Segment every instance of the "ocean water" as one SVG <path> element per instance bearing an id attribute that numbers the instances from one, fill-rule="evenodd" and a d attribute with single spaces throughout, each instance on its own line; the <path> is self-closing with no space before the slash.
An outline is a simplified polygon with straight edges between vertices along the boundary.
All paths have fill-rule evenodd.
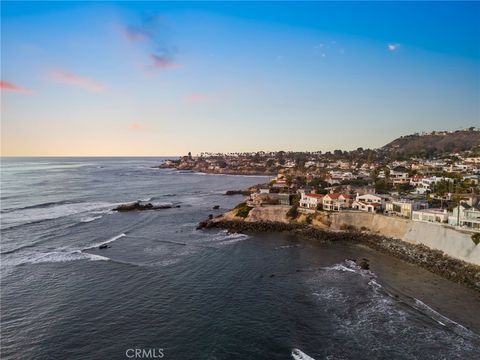
<path id="1" fill-rule="evenodd" d="M 262 177 L 208 175 L 151 168 L 161 162 L 162 158 L 2 158 L 1 167 L 1 359 L 115 359 L 148 358 L 187 359 L 480 359 L 480 338 L 477 333 L 434 309 L 430 304 L 402 291 L 395 279 L 374 271 L 388 268 L 392 260 L 384 255 L 352 245 L 340 244 L 324 245 L 282 234 L 244 235 L 217 231 L 196 231 L 196 224 L 211 214 L 219 214 L 242 200 L 242 196 L 223 196 L 226 190 L 240 189 L 269 179 Z M 410 283 L 433 280 L 439 282 L 436 289 L 446 300 L 463 304 L 457 297 L 475 296 L 469 291 L 447 294 L 453 285 L 421 270 L 414 270 L 397 261 L 393 271 L 408 274 Z M 118 204 L 136 200 L 181 205 L 177 208 L 152 211 L 117 213 L 110 210 Z M 373 262 L 372 272 L 361 270 L 349 259 L 367 255 Z M 108 244 L 110 248 L 99 250 L 99 244 Z M 143 352 L 133 358 L 136 348 Z"/>

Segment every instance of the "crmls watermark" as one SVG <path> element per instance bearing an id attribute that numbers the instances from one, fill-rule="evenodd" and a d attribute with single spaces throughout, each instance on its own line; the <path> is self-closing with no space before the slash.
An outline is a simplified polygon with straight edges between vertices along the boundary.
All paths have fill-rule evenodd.
<path id="1" fill-rule="evenodd" d="M 142 348 L 131 348 L 126 350 L 125 354 L 128 359 L 159 359 L 164 358 L 164 349 L 162 348 L 150 348 L 146 349 Z"/>

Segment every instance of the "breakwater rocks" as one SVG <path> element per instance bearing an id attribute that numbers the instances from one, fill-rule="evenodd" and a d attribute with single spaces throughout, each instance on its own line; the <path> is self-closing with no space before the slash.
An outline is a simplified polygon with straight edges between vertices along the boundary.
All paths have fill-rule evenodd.
<path id="1" fill-rule="evenodd" d="M 210 219 L 200 223 L 197 229 L 221 228 L 236 233 L 287 232 L 302 237 L 325 243 L 338 241 L 359 243 L 381 252 L 389 254 L 408 262 L 419 266 L 448 279 L 463 284 L 480 292 L 480 267 L 445 255 L 440 251 L 431 249 L 425 246 L 408 243 L 400 240 L 358 231 L 329 231 L 305 224 L 272 222 L 268 221 L 254 222 L 248 222 L 237 220 Z"/>

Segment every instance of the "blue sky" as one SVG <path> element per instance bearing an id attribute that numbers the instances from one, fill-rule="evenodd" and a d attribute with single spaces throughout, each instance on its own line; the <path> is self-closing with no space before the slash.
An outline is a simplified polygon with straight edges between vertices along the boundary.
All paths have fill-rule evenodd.
<path id="1" fill-rule="evenodd" d="M 357 147 L 378 147 L 399 136 L 419 131 L 463 128 L 480 125 L 480 4 L 457 2 L 379 2 L 237 3 L 77 2 L 48 3 L 2 2 L 2 155 L 170 155 L 206 151 L 305 150 L 353 149 Z"/>

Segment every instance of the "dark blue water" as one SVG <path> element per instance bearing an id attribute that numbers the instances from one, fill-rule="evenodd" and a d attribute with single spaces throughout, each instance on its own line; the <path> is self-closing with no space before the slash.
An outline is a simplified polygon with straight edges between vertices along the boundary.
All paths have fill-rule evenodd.
<path id="1" fill-rule="evenodd" d="M 1 233 L 1 337 L 2 359 L 130 359 L 129 349 L 151 349 L 143 358 L 153 358 L 161 353 L 165 359 L 423 359 L 480 359 L 480 341 L 476 332 L 433 310 L 432 306 L 411 295 L 422 284 L 436 283 L 436 288 L 419 292 L 418 298 L 437 299 L 455 314 L 459 305 L 476 315 L 479 303 L 474 293 L 420 270 L 359 246 L 337 244 L 325 245 L 280 234 L 250 236 L 216 231 L 196 231 L 196 224 L 211 214 L 221 213 L 241 201 L 241 196 L 223 196 L 225 190 L 240 189 L 267 180 L 260 177 L 205 175 L 150 168 L 162 162 L 160 158 L 46 158 L 42 159 L 2 159 Z M 110 210 L 118 204 L 139 199 L 180 205 L 180 208 L 116 214 Z M 373 272 L 363 271 L 346 259 L 367 255 L 372 261 Z M 108 243 L 111 248 L 99 250 L 98 245 Z M 220 205 L 220 210 L 212 210 L 213 205 Z"/>

